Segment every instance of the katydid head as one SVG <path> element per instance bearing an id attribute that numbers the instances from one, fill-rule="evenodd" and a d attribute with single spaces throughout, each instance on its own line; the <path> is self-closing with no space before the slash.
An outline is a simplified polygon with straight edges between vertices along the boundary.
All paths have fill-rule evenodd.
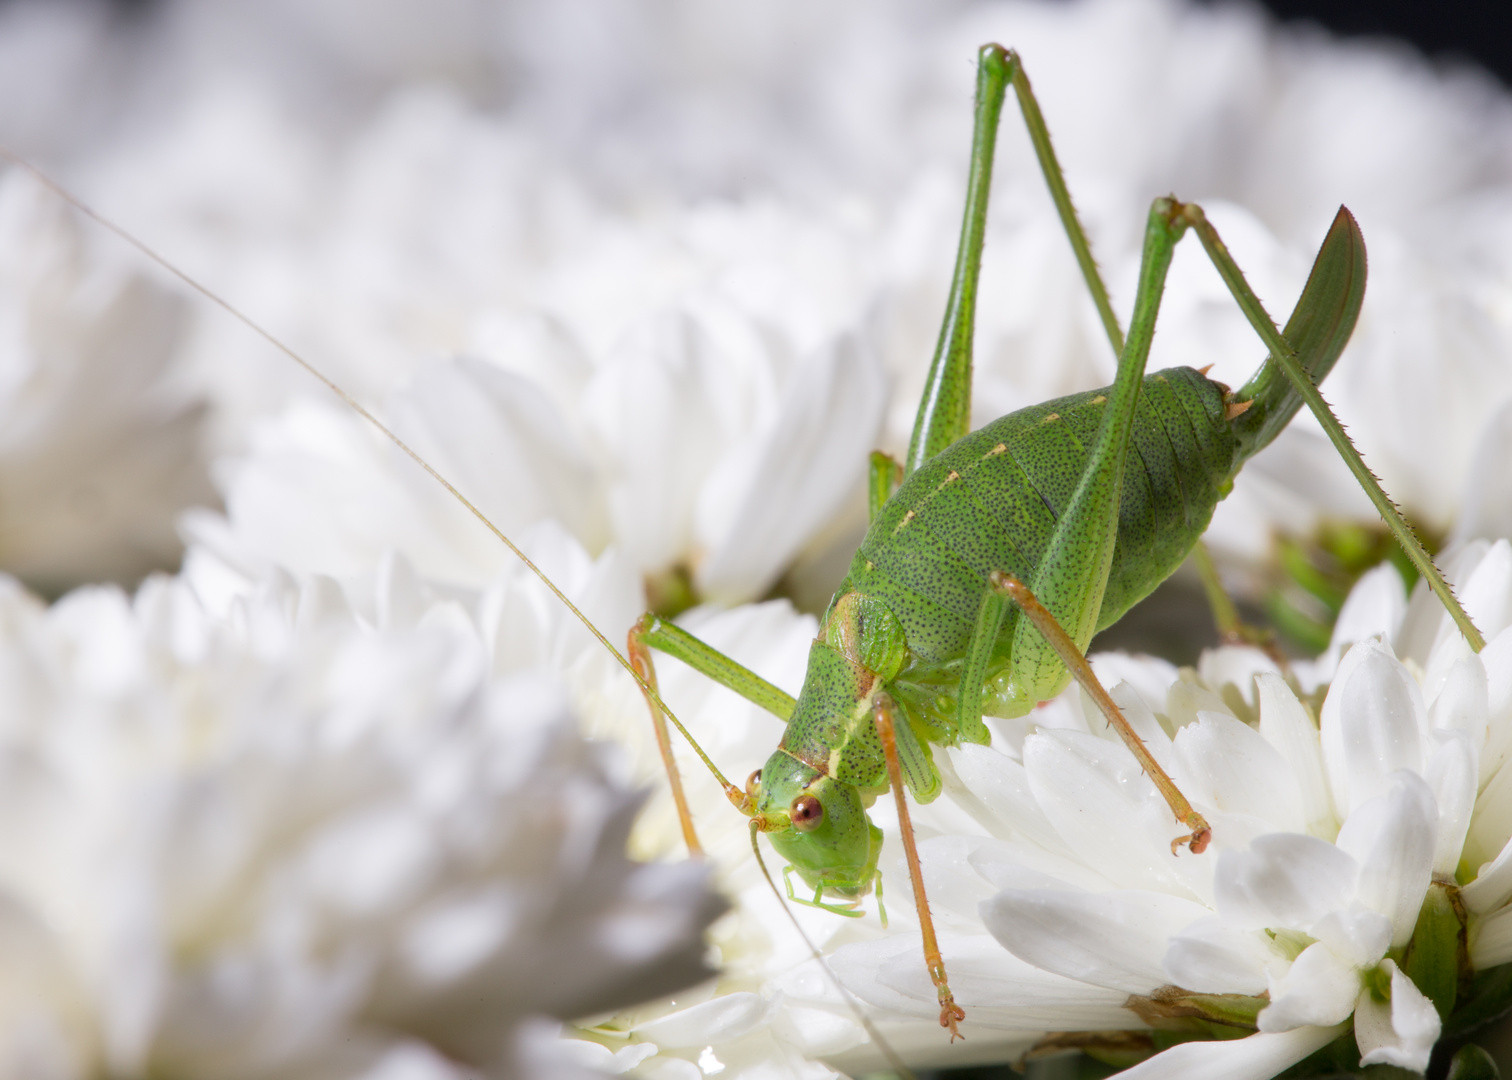
<path id="1" fill-rule="evenodd" d="M 875 877 L 883 834 L 867 817 L 859 789 L 821 773 L 779 749 L 768 760 L 756 784 L 756 812 L 778 853 L 789 861 L 803 880 L 811 887 L 849 898 L 865 895 Z"/>

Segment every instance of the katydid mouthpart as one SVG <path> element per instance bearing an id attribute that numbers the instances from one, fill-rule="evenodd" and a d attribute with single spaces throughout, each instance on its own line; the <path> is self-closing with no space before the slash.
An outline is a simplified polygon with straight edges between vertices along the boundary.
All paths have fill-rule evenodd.
<path id="1" fill-rule="evenodd" d="M 10 152 L 3 152 L 69 202 L 267 339 L 392 440 L 514 552 L 630 672 L 648 701 L 689 851 L 700 849 L 672 754 L 668 722 L 687 735 L 657 694 L 652 649 L 670 654 L 788 722 L 780 746 L 742 788 L 730 783 L 690 737 L 689 742 L 752 825 L 753 839 L 763 832 L 814 895 L 791 900 L 849 916 L 880 880 L 881 833 L 865 813 L 876 797 L 892 791 L 921 927 L 926 965 L 939 995 L 941 1024 L 955 1036 L 964 1013 L 953 997 L 932 925 L 904 792 L 926 803 L 942 790 L 930 746 L 990 741 L 983 715 L 1018 717 L 1077 679 L 1123 737 L 1187 831 L 1172 841 L 1200 853 L 1211 837 L 1207 825 L 1145 751 L 1083 658 L 1090 639 L 1171 574 L 1193 549 L 1244 461 L 1276 437 L 1304 402 L 1310 406 L 1412 559 L 1477 651 L 1484 644 L 1428 557 L 1361 461 L 1316 389 L 1347 343 L 1363 299 L 1366 269 L 1363 239 L 1351 215 L 1340 209 L 1284 332 L 1277 330 L 1199 207 L 1169 198 L 1155 199 L 1148 221 L 1141 272 L 1127 341 L 1100 278 L 1026 76 L 1016 54 L 992 44 L 980 51 L 975 127 L 964 223 L 947 312 L 904 462 L 873 454 L 870 484 L 871 527 L 822 620 L 798 700 L 669 622 L 649 613 L 630 631 L 628 655 L 621 653 L 467 498 L 342 388 L 237 310 Z M 1115 384 L 1025 409 L 970 432 L 972 334 L 996 134 L 1008 85 L 1013 86 L 1044 176 L 1119 364 Z M 1188 368 L 1143 374 L 1173 246 L 1193 229 L 1270 354 L 1253 378 L 1236 392 Z"/>

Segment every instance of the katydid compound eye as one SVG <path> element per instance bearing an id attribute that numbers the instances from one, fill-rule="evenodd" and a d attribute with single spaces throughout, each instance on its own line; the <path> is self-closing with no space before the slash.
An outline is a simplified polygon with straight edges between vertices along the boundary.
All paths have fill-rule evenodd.
<path id="1" fill-rule="evenodd" d="M 824 813 L 822 803 L 813 795 L 802 795 L 794 800 L 790 808 L 790 816 L 793 826 L 800 831 L 807 832 L 817 828 L 823 821 Z"/>

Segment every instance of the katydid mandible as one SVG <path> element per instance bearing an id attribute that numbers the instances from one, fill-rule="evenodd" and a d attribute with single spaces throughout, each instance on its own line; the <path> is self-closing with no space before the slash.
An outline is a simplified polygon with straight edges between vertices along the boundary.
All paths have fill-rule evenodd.
<path id="1" fill-rule="evenodd" d="M 1363 299 L 1366 271 L 1364 243 L 1353 217 L 1341 207 L 1283 334 L 1278 332 L 1198 206 L 1156 198 L 1149 215 L 1131 329 L 1125 340 L 1075 214 L 1035 99 L 1017 55 L 993 44 L 980 51 L 974 139 L 964 222 L 950 300 L 905 462 L 872 455 L 870 528 L 823 617 L 797 701 L 666 620 L 649 613 L 629 632 L 629 655 L 641 675 L 690 851 L 698 850 L 657 695 L 651 648 L 670 654 L 787 721 L 779 747 L 741 790 L 717 774 L 728 796 L 814 893 L 795 901 L 850 915 L 878 879 L 882 832 L 867 818 L 866 807 L 890 789 L 895 797 L 929 973 L 938 993 L 941 1024 L 955 1036 L 964 1013 L 953 998 L 930 918 L 903 789 L 927 803 L 942 790 L 929 747 L 991 741 L 983 716 L 1020 717 L 1077 678 L 1120 734 L 1188 832 L 1172 841 L 1200 854 L 1211 831 L 1136 737 L 1083 658 L 1091 639 L 1172 574 L 1195 546 L 1244 462 L 1270 442 L 1304 403 L 1328 412 L 1316 390 L 1349 339 Z M 1048 184 L 1118 361 L 1115 384 L 1024 409 L 970 432 L 972 335 L 994 145 L 1007 86 L 1013 85 Z M 1188 229 L 1194 230 L 1271 354 L 1250 382 L 1236 392 L 1187 367 L 1143 374 L 1174 245 Z M 1398 516 L 1396 531 L 1429 579 L 1443 581 Z M 1375 486 L 1384 515 L 1395 510 Z M 1456 615 L 1477 649 L 1479 635 Z"/>

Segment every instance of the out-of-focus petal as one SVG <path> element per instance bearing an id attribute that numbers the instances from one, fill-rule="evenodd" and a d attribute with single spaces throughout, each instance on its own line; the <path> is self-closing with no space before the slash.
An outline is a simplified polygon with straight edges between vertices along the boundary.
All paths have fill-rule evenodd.
<path id="1" fill-rule="evenodd" d="M 988 930 L 1013 954 L 1039 968 L 1096 985 L 1133 993 L 1147 992 L 1165 978 L 1162 963 L 1169 938 L 1207 913 L 1203 906 L 1165 894 L 1122 890 L 1103 894 L 1043 891 L 1004 891 L 981 905 L 982 919 Z"/>
<path id="2" fill-rule="evenodd" d="M 1470 939 L 1470 959 L 1473 966 L 1479 971 L 1512 961 L 1512 907 L 1503 907 L 1479 922 Z"/>
<path id="3" fill-rule="evenodd" d="M 1355 1011 L 1354 1032 L 1361 1054 L 1361 1066 L 1387 1064 L 1417 1072 L 1424 1072 L 1441 1029 L 1440 1019 L 1432 1003 L 1389 958 L 1380 966 L 1391 975 L 1391 1001 L 1377 1002 L 1369 988 L 1362 989 Z"/>
<path id="4" fill-rule="evenodd" d="M 1300 1027 L 1277 1033 L 1258 1033 L 1242 1039 L 1182 1043 L 1118 1074 L 1125 1080 L 1212 1080 L 1215 1076 L 1228 1080 L 1268 1080 L 1327 1045 L 1346 1030 L 1344 1024 L 1330 1027 Z"/>
<path id="5" fill-rule="evenodd" d="M 765 592 L 799 549 L 836 513 L 842 501 L 859 487 L 882 417 L 885 401 L 883 376 L 873 357 L 857 339 L 846 335 L 800 363 L 801 378 L 793 378 L 784 389 L 771 422 L 755 438 L 739 447 L 711 472 L 700 493 L 694 517 L 694 535 L 704 560 L 697 566 L 697 580 L 706 596 L 728 602 L 750 599 Z"/>

